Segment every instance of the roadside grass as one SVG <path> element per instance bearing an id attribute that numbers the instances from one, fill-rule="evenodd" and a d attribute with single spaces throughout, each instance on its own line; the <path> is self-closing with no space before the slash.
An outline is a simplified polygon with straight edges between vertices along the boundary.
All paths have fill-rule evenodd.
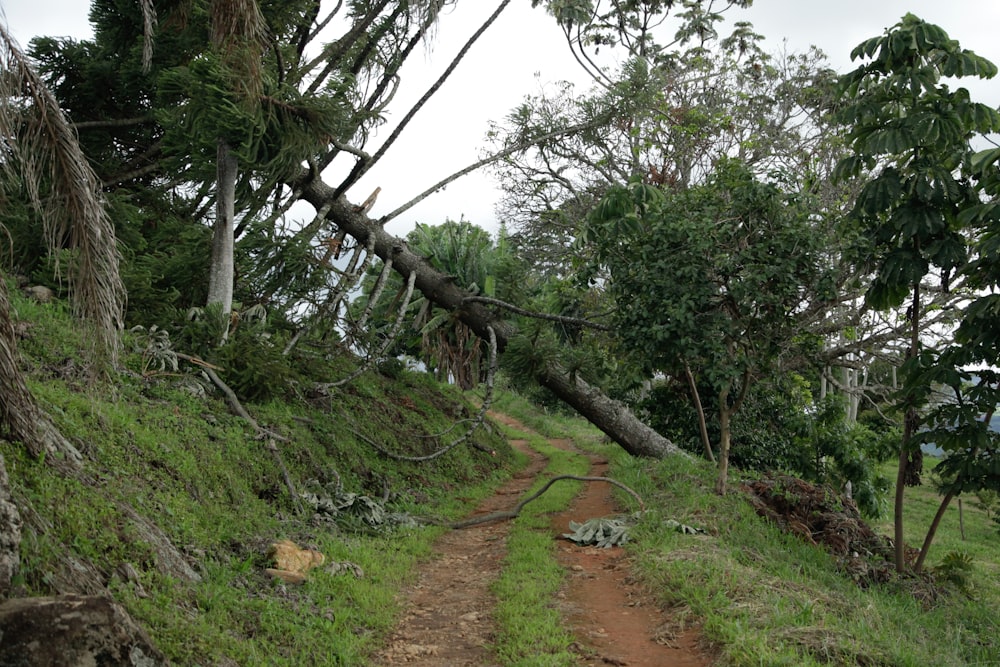
<path id="1" fill-rule="evenodd" d="M 495 651 L 504 665 L 530 667 L 567 667 L 578 664 L 579 656 L 568 651 L 574 637 L 568 632 L 554 603 L 554 599 L 564 580 L 564 572 L 557 562 L 549 515 L 566 508 L 581 488 L 581 482 L 567 480 L 558 482 L 541 496 L 527 505 L 513 522 L 507 543 L 508 551 L 501 576 L 491 587 L 497 601 L 494 614 L 498 625 Z M 542 437 L 534 433 L 521 432 L 505 427 L 507 437 L 527 440 L 531 447 L 548 458 L 549 462 L 539 479 L 525 495 L 534 493 L 553 477 L 559 475 L 586 475 L 590 462 L 582 455 L 553 447 Z M 520 410 L 511 410 L 510 414 L 520 419 L 525 413 Z M 508 404 L 499 409 L 508 410 Z"/>
<path id="2" fill-rule="evenodd" d="M 983 666 L 1000 664 L 1000 534 L 974 499 L 964 499 L 965 540 L 961 538 L 956 501 L 947 511 L 927 564 L 933 569 L 950 550 L 969 553 L 973 563 L 968 595 L 941 580 L 935 590 L 923 579 L 898 578 L 884 585 L 861 589 L 849 575 L 841 572 L 828 552 L 785 533 L 757 515 L 738 491 L 721 498 L 713 492 L 716 470 L 705 461 L 675 457 L 660 461 L 633 458 L 616 446 L 604 444 L 584 420 L 543 413 L 515 396 L 503 396 L 498 408 L 551 435 L 591 432 L 579 442 L 610 457 L 612 477 L 630 486 L 645 499 L 648 510 L 635 528 L 629 546 L 639 578 L 669 614 L 676 627 L 699 626 L 719 666 L 760 666 Z M 930 484 L 907 490 L 907 543 L 919 547 L 940 499 Z M 678 533 L 664 525 L 669 518 L 707 531 L 704 536 Z M 891 518 L 873 526 L 880 532 L 891 535 Z M 631 500 L 624 492 L 616 491 L 625 507 Z"/>
<path id="3" fill-rule="evenodd" d="M 196 370 L 142 376 L 143 359 L 131 352 L 122 359 L 127 369 L 110 383 L 90 384 L 83 355 L 84 336 L 60 304 L 38 305 L 11 294 L 18 320 L 29 324 L 21 351 L 31 368 L 30 389 L 57 426 L 85 455 L 84 470 L 78 475 L 61 475 L 43 461 L 30 459 L 19 444 L 0 439 L 14 499 L 22 515 L 21 565 L 12 594 L 30 596 L 64 593 L 110 594 L 136 618 L 174 665 L 363 666 L 392 629 L 402 611 L 395 594 L 412 578 L 416 563 L 431 556 L 431 544 L 443 528 L 384 529 L 320 520 L 298 509 L 282 477 L 284 464 L 298 491 L 339 480 L 344 490 L 380 499 L 388 494 L 387 510 L 454 519 L 465 515 L 520 464 L 500 436 L 481 430 L 475 441 L 496 455 L 463 445 L 425 464 L 397 461 L 378 453 L 365 438 L 388 451 L 421 456 L 448 444 L 460 431 L 452 425 L 471 410 L 457 390 L 439 386 L 425 375 L 403 372 L 393 379 L 372 371 L 343 389 L 315 399 L 293 396 L 286 400 L 244 405 L 261 425 L 287 440 L 276 439 L 281 464 L 245 421 L 234 417 Z M 300 586 L 280 584 L 265 575 L 267 545 L 283 538 L 323 552 L 328 560 Z M 330 565 L 347 562 L 358 566 L 363 576 L 334 572 Z"/>
<path id="4" fill-rule="evenodd" d="M 980 505 L 975 495 L 964 494 L 951 502 L 943 517 L 930 549 L 925 568 L 940 568 L 943 559 L 950 553 L 967 554 L 971 559 L 971 571 L 967 574 L 970 593 L 995 609 L 1000 609 L 1000 526 L 991 519 Z M 911 547 L 920 548 L 942 498 L 935 489 L 933 471 L 940 459 L 925 455 L 921 486 L 905 488 L 904 534 L 906 543 Z M 893 535 L 893 520 L 890 506 L 885 517 L 874 527 L 882 534 Z M 895 464 L 888 464 L 884 472 L 892 480 L 895 475 Z"/>
<path id="5" fill-rule="evenodd" d="M 1000 651 L 1000 629 L 995 612 L 995 577 L 990 583 L 977 578 L 976 597 L 970 598 L 951 588 L 934 599 L 926 598 L 927 584 L 903 578 L 864 590 L 839 570 L 829 553 L 783 532 L 757 516 L 738 492 L 720 498 L 712 492 L 715 470 L 704 461 L 673 458 L 655 462 L 632 459 L 623 453 L 613 456 L 613 475 L 642 493 L 651 509 L 640 522 L 630 547 L 644 583 L 679 622 L 700 625 L 723 665 L 767 665 L 929 665 L 948 666 L 996 664 Z M 707 535 L 692 536 L 664 529 L 663 520 L 670 518 L 707 530 Z M 980 545 L 995 563 L 999 552 L 995 535 Z"/>

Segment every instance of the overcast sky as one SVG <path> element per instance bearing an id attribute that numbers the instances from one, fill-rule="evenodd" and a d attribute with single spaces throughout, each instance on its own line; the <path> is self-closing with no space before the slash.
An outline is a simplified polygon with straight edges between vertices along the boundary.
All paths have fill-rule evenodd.
<path id="1" fill-rule="evenodd" d="M 532 10 L 530 0 L 514 0 L 490 31 L 483 36 L 459 68 L 403 134 L 385 158 L 354 189 L 352 196 L 360 201 L 378 185 L 382 190 L 372 215 L 385 215 L 439 180 L 480 158 L 489 120 L 499 121 L 528 94 L 537 92 L 541 84 L 565 79 L 583 82 L 554 21 L 541 9 Z M 749 20 L 766 39 L 765 48 L 774 51 L 785 45 L 789 51 L 801 51 L 814 44 L 822 49 L 839 72 L 851 69 L 849 51 L 861 41 L 880 34 L 909 12 L 940 26 L 964 46 L 1000 64 L 1000 3 L 995 0 L 822 0 L 756 0 L 750 9 L 730 12 L 730 21 Z M 449 10 L 439 23 L 437 38 L 428 50 L 416 55 L 404 74 L 404 82 L 387 115 L 390 123 L 402 117 L 412 101 L 418 98 L 498 3 L 485 0 L 468 0 Z M 464 177 L 403 215 L 388 227 L 395 234 L 405 234 L 416 221 L 435 224 L 462 216 L 487 228 L 496 228 L 493 206 L 497 198 L 494 182 L 486 175 Z M 33 35 L 88 37 L 92 34 L 86 18 L 90 3 L 85 0 L 0 0 L 10 31 L 25 48 Z M 1000 82 L 977 83 L 964 82 L 978 101 L 1000 107 Z"/>

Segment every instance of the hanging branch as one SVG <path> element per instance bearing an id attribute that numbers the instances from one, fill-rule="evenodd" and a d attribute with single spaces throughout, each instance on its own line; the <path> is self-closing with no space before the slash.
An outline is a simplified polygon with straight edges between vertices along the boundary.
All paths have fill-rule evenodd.
<path id="1" fill-rule="evenodd" d="M 463 298 L 463 302 L 473 302 L 484 303 L 498 306 L 511 311 L 517 314 L 537 319 L 572 325 L 583 326 L 603 331 L 614 331 L 612 327 L 596 323 L 583 319 L 549 314 L 526 310 L 495 298 L 479 296 L 471 296 Z"/>
<path id="2" fill-rule="evenodd" d="M 366 246 L 357 246 L 346 271 L 342 273 L 342 277 L 338 287 L 318 309 L 311 321 L 304 323 L 288 342 L 282 352 L 282 356 L 288 356 L 298 343 L 301 338 L 312 329 L 312 323 L 324 319 L 331 311 L 338 307 L 341 301 L 354 286 L 358 278 L 364 273 L 373 257 L 374 236 L 370 236 Z M 359 265 L 358 261 L 364 252 L 365 258 Z"/>
<path id="3" fill-rule="evenodd" d="M 57 251 L 67 245 L 78 252 L 67 273 L 74 314 L 91 323 L 95 330 L 92 338 L 96 359 L 108 368 L 117 366 L 126 295 L 119 271 L 120 257 L 113 224 L 107 212 L 100 181 L 80 147 L 76 133 L 53 95 L 4 26 L 0 24 L 0 131 L 0 173 L 13 171 L 15 164 L 21 168 L 29 201 L 41 215 L 44 240 L 54 260 L 57 274 L 61 268 Z M 43 198 L 39 185 L 48 182 L 51 196 Z"/>
<path id="4" fill-rule="evenodd" d="M 392 265 L 392 257 L 384 262 L 383 267 L 373 288 L 369 296 L 368 302 L 361 316 L 356 324 L 356 329 L 359 331 L 364 328 L 387 283 L 388 278 L 391 273 Z"/>
<path id="5" fill-rule="evenodd" d="M 416 272 L 411 272 L 408 277 L 406 288 L 397 316 L 381 348 L 374 354 L 369 354 L 364 361 L 348 376 L 332 383 L 323 383 L 316 386 L 323 391 L 342 386 L 352 381 L 370 369 L 378 359 L 381 359 L 395 340 L 403 320 L 413 294 L 416 278 Z"/>

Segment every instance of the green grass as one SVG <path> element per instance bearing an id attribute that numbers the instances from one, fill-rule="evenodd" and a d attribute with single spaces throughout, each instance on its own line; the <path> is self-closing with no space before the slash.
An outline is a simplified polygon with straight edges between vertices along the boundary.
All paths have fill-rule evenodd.
<path id="1" fill-rule="evenodd" d="M 14 582 L 16 595 L 45 595 L 69 591 L 112 595 L 136 618 L 174 665 L 216 665 L 232 659 L 241 665 L 364 665 L 394 626 L 401 612 L 397 594 L 443 529 L 437 527 L 361 533 L 300 514 L 284 482 L 279 463 L 246 422 L 233 416 L 196 372 L 141 377 L 142 359 L 130 353 L 123 361 L 130 370 L 107 384 L 88 385 L 81 335 L 61 306 L 28 303 L 12 294 L 18 316 L 33 323 L 21 352 L 29 361 L 31 390 L 58 427 L 87 457 L 82 473 L 64 477 L 42 461 L 31 460 L 18 443 L 0 440 L 15 500 L 22 513 L 21 569 Z M 425 375 L 406 373 L 394 380 L 373 372 L 326 396 L 244 405 L 260 424 L 287 439 L 276 442 L 283 462 L 300 491 L 313 479 L 324 482 L 339 477 L 345 490 L 377 497 L 390 492 L 389 510 L 447 518 L 460 518 L 521 464 L 500 436 L 483 430 L 475 439 L 496 456 L 464 445 L 427 463 L 400 462 L 380 455 L 357 432 L 392 452 L 421 455 L 445 445 L 461 431 L 444 432 L 471 409 L 457 390 L 437 385 Z M 264 572 L 267 545 L 283 538 L 323 551 L 329 561 L 348 561 L 363 568 L 363 578 L 316 569 L 303 586 L 277 585 Z M 199 580 L 186 580 L 183 569 L 172 566 L 147 525 L 157 524 L 176 555 L 195 569 Z"/>
<path id="2" fill-rule="evenodd" d="M 975 600 L 952 591 L 931 602 L 913 593 L 924 589 L 904 579 L 864 591 L 847 576 L 838 572 L 832 558 L 825 551 L 786 534 L 758 517 L 737 492 L 722 498 L 711 493 L 715 470 L 705 463 L 674 458 L 655 463 L 641 461 L 616 455 L 612 473 L 644 494 L 652 510 L 638 527 L 631 547 L 646 585 L 658 593 L 661 603 L 692 623 L 701 623 L 705 635 L 717 648 L 723 665 L 995 665 L 1000 651 L 1000 632 L 995 613 L 995 576 L 989 584 L 981 578 Z M 664 531 L 660 522 L 667 517 L 708 530 L 708 536 L 694 536 Z M 982 557 L 997 561 L 997 542 L 995 534 L 980 544 Z"/>
<path id="3" fill-rule="evenodd" d="M 928 554 L 925 566 L 933 571 L 947 554 L 954 552 L 966 554 L 972 559 L 973 567 L 969 583 L 970 592 L 985 605 L 1000 609 L 1000 526 L 992 521 L 974 496 L 963 496 L 960 510 L 958 499 L 953 499 L 943 517 Z M 934 515 L 938 510 L 942 498 L 934 489 L 933 470 L 939 459 L 925 457 L 924 464 L 923 485 L 916 487 L 909 487 L 905 490 L 904 537 L 906 544 L 917 549 L 921 547 Z M 893 535 L 893 521 L 891 507 L 885 517 L 875 528 L 885 535 Z M 888 476 L 894 477 L 896 466 L 890 465 L 885 471 Z"/>
<path id="4" fill-rule="evenodd" d="M 503 397 L 499 408 L 557 438 L 573 432 L 587 448 L 598 448 L 612 459 L 611 476 L 635 489 L 647 502 L 648 511 L 633 533 L 629 548 L 638 565 L 637 574 L 679 625 L 698 625 L 716 649 L 718 665 L 854 666 L 1000 665 L 1000 624 L 995 610 L 1000 608 L 1000 533 L 972 498 L 964 502 L 965 540 L 960 536 L 957 502 L 949 509 L 927 562 L 933 568 L 950 550 L 969 553 L 974 562 L 970 597 L 943 583 L 937 598 L 927 598 L 928 585 L 904 578 L 866 590 L 858 587 L 850 577 L 840 572 L 828 552 L 783 533 L 759 517 L 737 491 L 723 498 L 713 493 L 715 469 L 704 461 L 675 458 L 657 462 L 630 457 L 617 447 L 601 444 L 584 422 L 537 411 L 516 397 Z M 930 485 L 907 490 L 907 542 L 919 546 L 940 499 Z M 666 518 L 705 529 L 706 535 L 685 535 L 664 528 Z M 878 531 L 891 535 L 891 520 L 875 526 Z M 527 649 L 520 664 L 551 664 L 533 661 Z M 631 500 L 621 493 L 622 503 Z"/>
<path id="5" fill-rule="evenodd" d="M 274 456 L 194 373 L 141 377 L 139 356 L 126 356 L 129 372 L 102 386 L 87 383 L 83 336 L 59 304 L 38 305 L 11 295 L 18 316 L 32 325 L 21 345 L 33 393 L 58 427 L 88 458 L 82 474 L 67 477 L 26 456 L 19 443 L 0 442 L 24 525 L 15 595 L 43 595 L 66 591 L 109 593 L 125 605 L 176 665 L 215 665 L 230 659 L 242 665 L 362 665 L 380 647 L 401 614 L 396 596 L 443 529 L 434 527 L 384 533 L 359 533 L 298 514 Z M 903 579 L 866 590 L 858 588 L 825 551 L 784 534 L 757 516 L 736 491 L 723 499 L 712 492 L 715 471 L 706 463 L 674 457 L 660 462 L 630 458 L 581 420 L 537 410 L 515 395 L 503 395 L 494 404 L 547 437 L 572 438 L 577 445 L 611 457 L 611 475 L 641 493 L 649 509 L 629 542 L 641 579 L 680 623 L 698 624 L 717 649 L 720 665 L 996 665 L 1000 654 L 1000 533 L 971 498 L 964 503 L 965 539 L 959 533 L 957 502 L 949 509 L 927 562 L 932 571 L 949 552 L 967 552 L 974 563 L 969 597 L 953 589 L 931 599 L 926 585 Z M 378 497 L 389 490 L 391 509 L 452 519 L 463 515 L 523 463 L 494 431 L 476 437 L 497 456 L 464 446 L 426 464 L 403 463 L 378 454 L 358 433 L 392 452 L 424 454 L 450 442 L 446 429 L 471 410 L 460 394 L 419 374 L 404 373 L 394 381 L 373 372 L 326 396 L 245 405 L 261 424 L 287 438 L 276 444 L 298 488 L 339 477 L 346 490 Z M 554 597 L 562 583 L 548 514 L 566 507 L 580 485 L 561 481 L 514 520 L 504 572 L 495 587 L 499 628 L 496 649 L 506 665 L 576 665 Z M 262 573 L 267 544 L 287 538 L 363 568 L 363 578 L 319 570 L 301 587 L 277 585 Z M 906 541 L 918 547 L 939 500 L 930 485 L 907 490 Z M 552 458 L 543 478 L 587 471 L 585 458 L 553 449 L 539 436 L 527 440 Z M 199 580 L 186 581 L 144 524 L 155 522 L 178 554 L 196 570 Z M 706 529 L 707 535 L 684 535 L 664 528 L 665 518 Z"/>
<path id="6" fill-rule="evenodd" d="M 555 545 L 550 524 L 550 514 L 565 509 L 580 490 L 581 483 L 573 481 L 560 481 L 523 509 L 519 517 L 513 521 L 507 543 L 508 551 L 501 576 L 494 584 L 492 589 L 497 599 L 495 614 L 498 627 L 495 650 L 504 665 L 529 667 L 540 666 L 567 666 L 577 664 L 578 657 L 567 649 L 574 640 L 563 624 L 553 599 L 564 581 L 564 571 L 555 558 Z M 548 458 L 549 462 L 539 479 L 525 495 L 534 493 L 553 477 L 559 475 L 585 475 L 590 463 L 579 454 L 555 448 L 539 435 L 507 430 L 510 436 L 526 439 L 531 447 Z"/>

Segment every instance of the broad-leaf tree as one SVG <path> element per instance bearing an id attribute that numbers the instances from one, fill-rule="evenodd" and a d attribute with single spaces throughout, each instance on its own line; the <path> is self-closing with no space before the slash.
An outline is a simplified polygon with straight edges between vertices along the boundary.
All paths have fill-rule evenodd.
<path id="1" fill-rule="evenodd" d="M 783 191 L 777 184 L 758 181 L 744 164 L 725 160 L 703 185 L 668 193 L 639 181 L 611 190 L 596 208 L 584 238 L 596 247 L 597 262 L 608 274 L 607 290 L 617 306 L 614 316 L 616 333 L 624 346 L 646 364 L 646 373 L 687 377 L 693 404 L 699 408 L 703 437 L 707 438 L 705 419 L 716 419 L 720 441 L 710 449 L 717 449 L 719 472 L 716 489 L 721 494 L 726 492 L 732 423 L 753 383 L 779 368 L 782 357 L 789 354 L 805 320 L 834 298 L 834 281 L 821 253 L 827 233 L 811 219 L 807 201 Z M 702 413 L 698 387 L 711 387 L 717 411 L 713 418 Z"/>
<path id="2" fill-rule="evenodd" d="M 935 290 L 948 291 L 953 280 L 969 259 L 969 241 L 976 235 L 963 212 L 979 208 L 980 192 L 970 175 L 973 138 L 1000 130 L 1000 114 L 986 105 L 973 102 L 966 88 L 951 89 L 947 79 L 969 76 L 988 78 L 998 73 L 995 65 L 958 45 L 944 30 L 909 13 L 883 35 L 865 41 L 852 51 L 852 58 L 865 61 L 842 79 L 843 106 L 837 117 L 850 131 L 848 138 L 853 154 L 838 165 L 836 174 L 842 178 L 862 177 L 866 180 L 851 212 L 865 231 L 869 245 L 865 260 L 874 273 L 865 300 L 873 308 L 886 309 L 908 302 L 909 337 L 903 373 L 910 376 L 899 399 L 906 416 L 899 451 L 894 509 L 895 565 L 900 572 L 906 568 L 903 535 L 903 504 L 905 484 L 919 478 L 921 412 L 929 398 L 928 385 L 913 378 L 927 377 L 922 332 L 928 293 Z"/>

